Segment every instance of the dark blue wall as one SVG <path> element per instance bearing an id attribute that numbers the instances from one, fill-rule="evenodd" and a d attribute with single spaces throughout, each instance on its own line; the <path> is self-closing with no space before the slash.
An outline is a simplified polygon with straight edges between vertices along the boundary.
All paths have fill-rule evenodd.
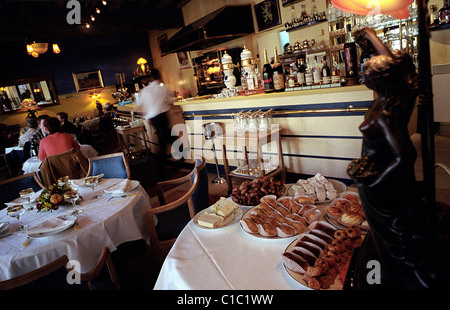
<path id="1" fill-rule="evenodd" d="M 136 62 L 141 57 L 146 58 L 151 68 L 151 54 L 147 31 L 126 34 L 101 36 L 94 36 L 82 38 L 72 38 L 49 42 L 49 48 L 46 53 L 37 58 L 27 55 L 25 42 L 10 42 L 2 44 L 2 63 L 0 67 L 0 83 L 11 80 L 43 75 L 53 75 L 56 88 L 58 94 L 63 94 L 76 92 L 72 73 L 96 70 L 100 68 L 105 86 L 116 85 L 114 74 L 119 73 L 125 73 L 127 80 L 132 79 L 132 73 L 138 66 Z M 58 43 L 61 50 L 60 54 L 53 54 L 51 43 Z"/>

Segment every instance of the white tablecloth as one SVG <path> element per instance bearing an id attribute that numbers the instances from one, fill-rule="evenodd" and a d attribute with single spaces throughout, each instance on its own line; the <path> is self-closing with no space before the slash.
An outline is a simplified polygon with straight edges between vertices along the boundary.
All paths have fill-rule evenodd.
<path id="1" fill-rule="evenodd" d="M 286 248 L 296 237 L 281 239 L 263 239 L 248 234 L 241 229 L 239 222 L 223 228 L 211 230 L 198 227 L 191 220 L 181 233 L 165 260 L 154 288 L 156 290 L 168 289 L 173 290 L 273 290 L 300 289 L 309 289 L 290 277 L 285 270 L 281 260 L 282 254 Z M 244 213 L 248 210 L 244 208 Z"/>
<path id="2" fill-rule="evenodd" d="M 91 269 L 97 261 L 103 248 L 107 246 L 112 252 L 122 243 L 143 238 L 149 243 L 149 237 L 146 226 L 144 212 L 151 207 L 149 196 L 140 185 L 132 191 L 137 195 L 121 198 L 115 198 L 106 203 L 109 196 L 102 191 L 106 188 L 119 182 L 119 179 L 102 179 L 94 190 L 83 187 L 79 188 L 80 195 L 84 198 L 77 207 L 82 213 L 78 215 L 78 226 L 70 228 L 60 233 L 50 236 L 38 238 L 32 238 L 30 243 L 26 248 L 22 245 L 28 235 L 17 233 L 0 239 L 0 281 L 21 275 L 44 265 L 64 255 L 68 256 L 69 260 L 77 260 L 80 264 L 81 272 L 85 272 Z M 22 217 L 23 224 L 34 227 L 53 217 L 70 214 L 75 209 L 71 206 L 61 206 L 57 211 L 48 212 L 26 211 Z M 18 220 L 7 216 L 6 208 L 0 211 L 0 222 L 10 222 L 9 230 L 1 234 L 0 236 L 15 231 L 18 227 Z M 103 195 L 98 199 L 92 199 L 96 194 Z"/>
<path id="3" fill-rule="evenodd" d="M 23 164 L 22 169 L 24 172 L 24 174 L 26 174 L 38 171 L 40 166 L 42 162 L 36 157 L 30 157 L 30 158 L 26 160 Z M 83 155 L 87 158 L 95 157 L 98 156 L 98 152 L 90 145 L 80 145 L 80 149 Z"/>

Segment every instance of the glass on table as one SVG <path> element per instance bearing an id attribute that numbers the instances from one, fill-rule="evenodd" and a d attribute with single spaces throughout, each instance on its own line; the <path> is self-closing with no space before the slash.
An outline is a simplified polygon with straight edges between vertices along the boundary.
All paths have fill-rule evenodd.
<path id="1" fill-rule="evenodd" d="M 15 205 L 7 208 L 7 213 L 10 217 L 17 218 L 17 219 L 19 223 L 19 227 L 18 231 L 23 231 L 28 227 L 27 225 L 23 225 L 21 220 L 21 216 L 25 211 L 25 209 L 23 205 Z"/>
<path id="2" fill-rule="evenodd" d="M 66 185 L 67 181 L 68 183 L 69 177 L 70 176 L 63 176 L 65 177 L 61 177 L 57 179 L 57 182 L 58 186 L 62 186 Z"/>
<path id="3" fill-rule="evenodd" d="M 20 197 L 23 198 L 27 199 L 29 205 L 29 209 L 27 210 L 32 210 L 35 208 L 31 206 L 31 198 L 35 192 L 34 192 L 33 188 L 27 188 L 22 190 L 19 193 Z"/>
<path id="4" fill-rule="evenodd" d="M 89 177 L 85 179 L 85 185 L 93 190 L 94 190 L 97 185 L 98 185 L 99 181 L 98 177 Z M 100 198 L 100 195 L 96 195 L 92 198 L 96 199 Z"/>
<path id="5" fill-rule="evenodd" d="M 66 191 L 63 196 L 66 201 L 71 202 L 75 209 L 73 212 L 73 214 L 77 214 L 81 212 L 76 208 L 76 201 L 78 200 L 79 196 L 79 194 L 77 190 L 68 190 L 70 191 Z"/>

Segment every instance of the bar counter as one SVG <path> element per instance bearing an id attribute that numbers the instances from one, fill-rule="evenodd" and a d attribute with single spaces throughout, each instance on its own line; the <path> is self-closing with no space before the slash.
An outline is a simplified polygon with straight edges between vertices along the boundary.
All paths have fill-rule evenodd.
<path id="1" fill-rule="evenodd" d="M 225 131 L 232 130 L 234 124 L 233 115 L 240 111 L 259 110 L 266 111 L 272 108 L 273 124 L 279 124 L 283 129 L 281 137 L 284 161 L 287 173 L 293 173 L 303 175 L 313 175 L 319 172 L 328 177 L 343 179 L 349 179 L 346 170 L 349 161 L 360 156 L 362 136 L 358 128 L 363 119 L 365 113 L 375 97 L 374 92 L 363 85 L 295 91 L 246 96 L 183 101 L 174 104 L 182 108 L 182 115 L 188 128 L 188 134 L 192 154 L 201 154 L 205 157 L 208 164 L 215 164 L 210 141 L 205 140 L 202 134 L 202 124 L 210 122 L 218 122 L 224 125 Z M 239 158 L 239 149 L 227 146 L 227 158 Z M 216 149 L 219 165 L 223 165 L 221 145 L 216 145 Z M 265 154 L 272 156 L 277 156 L 277 152 L 270 147 Z M 230 159 L 230 165 L 237 165 L 237 160 Z M 276 158 L 271 162 L 277 162 Z"/>

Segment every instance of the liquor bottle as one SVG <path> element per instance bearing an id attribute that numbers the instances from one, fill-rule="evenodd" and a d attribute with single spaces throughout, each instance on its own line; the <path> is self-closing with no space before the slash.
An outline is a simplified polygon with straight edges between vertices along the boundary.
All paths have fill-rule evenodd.
<path id="1" fill-rule="evenodd" d="M 243 90 L 247 90 L 248 88 L 247 89 L 247 84 L 246 73 L 243 67 L 241 67 L 241 85 Z"/>
<path id="2" fill-rule="evenodd" d="M 302 4 L 301 7 L 301 21 L 300 21 L 302 25 L 305 24 L 307 24 L 309 21 L 309 17 L 306 12 L 306 6 Z"/>
<path id="3" fill-rule="evenodd" d="M 270 64 L 268 60 L 267 51 L 268 50 L 264 49 L 264 56 L 263 75 L 263 79 L 264 89 L 266 93 L 270 93 L 274 91 L 273 74 L 272 66 Z"/>
<path id="4" fill-rule="evenodd" d="M 313 85 L 313 74 L 311 68 L 310 61 L 309 63 L 309 58 L 307 58 L 307 64 L 305 70 L 305 82 L 307 86 L 309 86 Z"/>
<path id="5" fill-rule="evenodd" d="M 343 55 L 345 66 L 345 73 L 346 85 L 358 85 L 358 66 L 357 51 L 357 47 L 351 35 L 351 24 L 347 24 L 347 37 L 345 45 L 344 43 Z"/>
<path id="6" fill-rule="evenodd" d="M 297 58 L 297 81 L 299 85 L 299 86 L 303 86 L 305 83 L 305 67 L 304 60 L 303 58 L 299 58 L 298 60 Z"/>
<path id="7" fill-rule="evenodd" d="M 316 85 L 320 85 L 322 82 L 322 74 L 320 66 L 317 60 L 317 56 L 315 56 L 314 59 L 312 66 L 313 79 L 313 83 Z"/>
<path id="8" fill-rule="evenodd" d="M 323 63 L 322 72 L 323 84 L 330 84 L 331 82 L 331 71 L 328 65 L 326 58 L 326 56 L 323 56 Z"/>
<path id="9" fill-rule="evenodd" d="M 311 21 L 316 22 L 314 21 L 318 21 L 320 20 L 317 8 L 315 1 L 316 0 L 312 0 L 312 8 L 311 17 Z"/>
<path id="10" fill-rule="evenodd" d="M 285 79 L 283 67 L 279 60 L 278 56 L 277 49 L 278 48 L 274 47 L 274 55 L 273 74 L 273 78 L 274 88 L 276 92 L 281 92 L 285 90 Z"/>
<path id="11" fill-rule="evenodd" d="M 331 83 L 335 84 L 340 82 L 340 75 L 341 75 L 340 71 L 340 67 L 337 61 L 333 55 L 333 61 L 331 71 Z"/>

